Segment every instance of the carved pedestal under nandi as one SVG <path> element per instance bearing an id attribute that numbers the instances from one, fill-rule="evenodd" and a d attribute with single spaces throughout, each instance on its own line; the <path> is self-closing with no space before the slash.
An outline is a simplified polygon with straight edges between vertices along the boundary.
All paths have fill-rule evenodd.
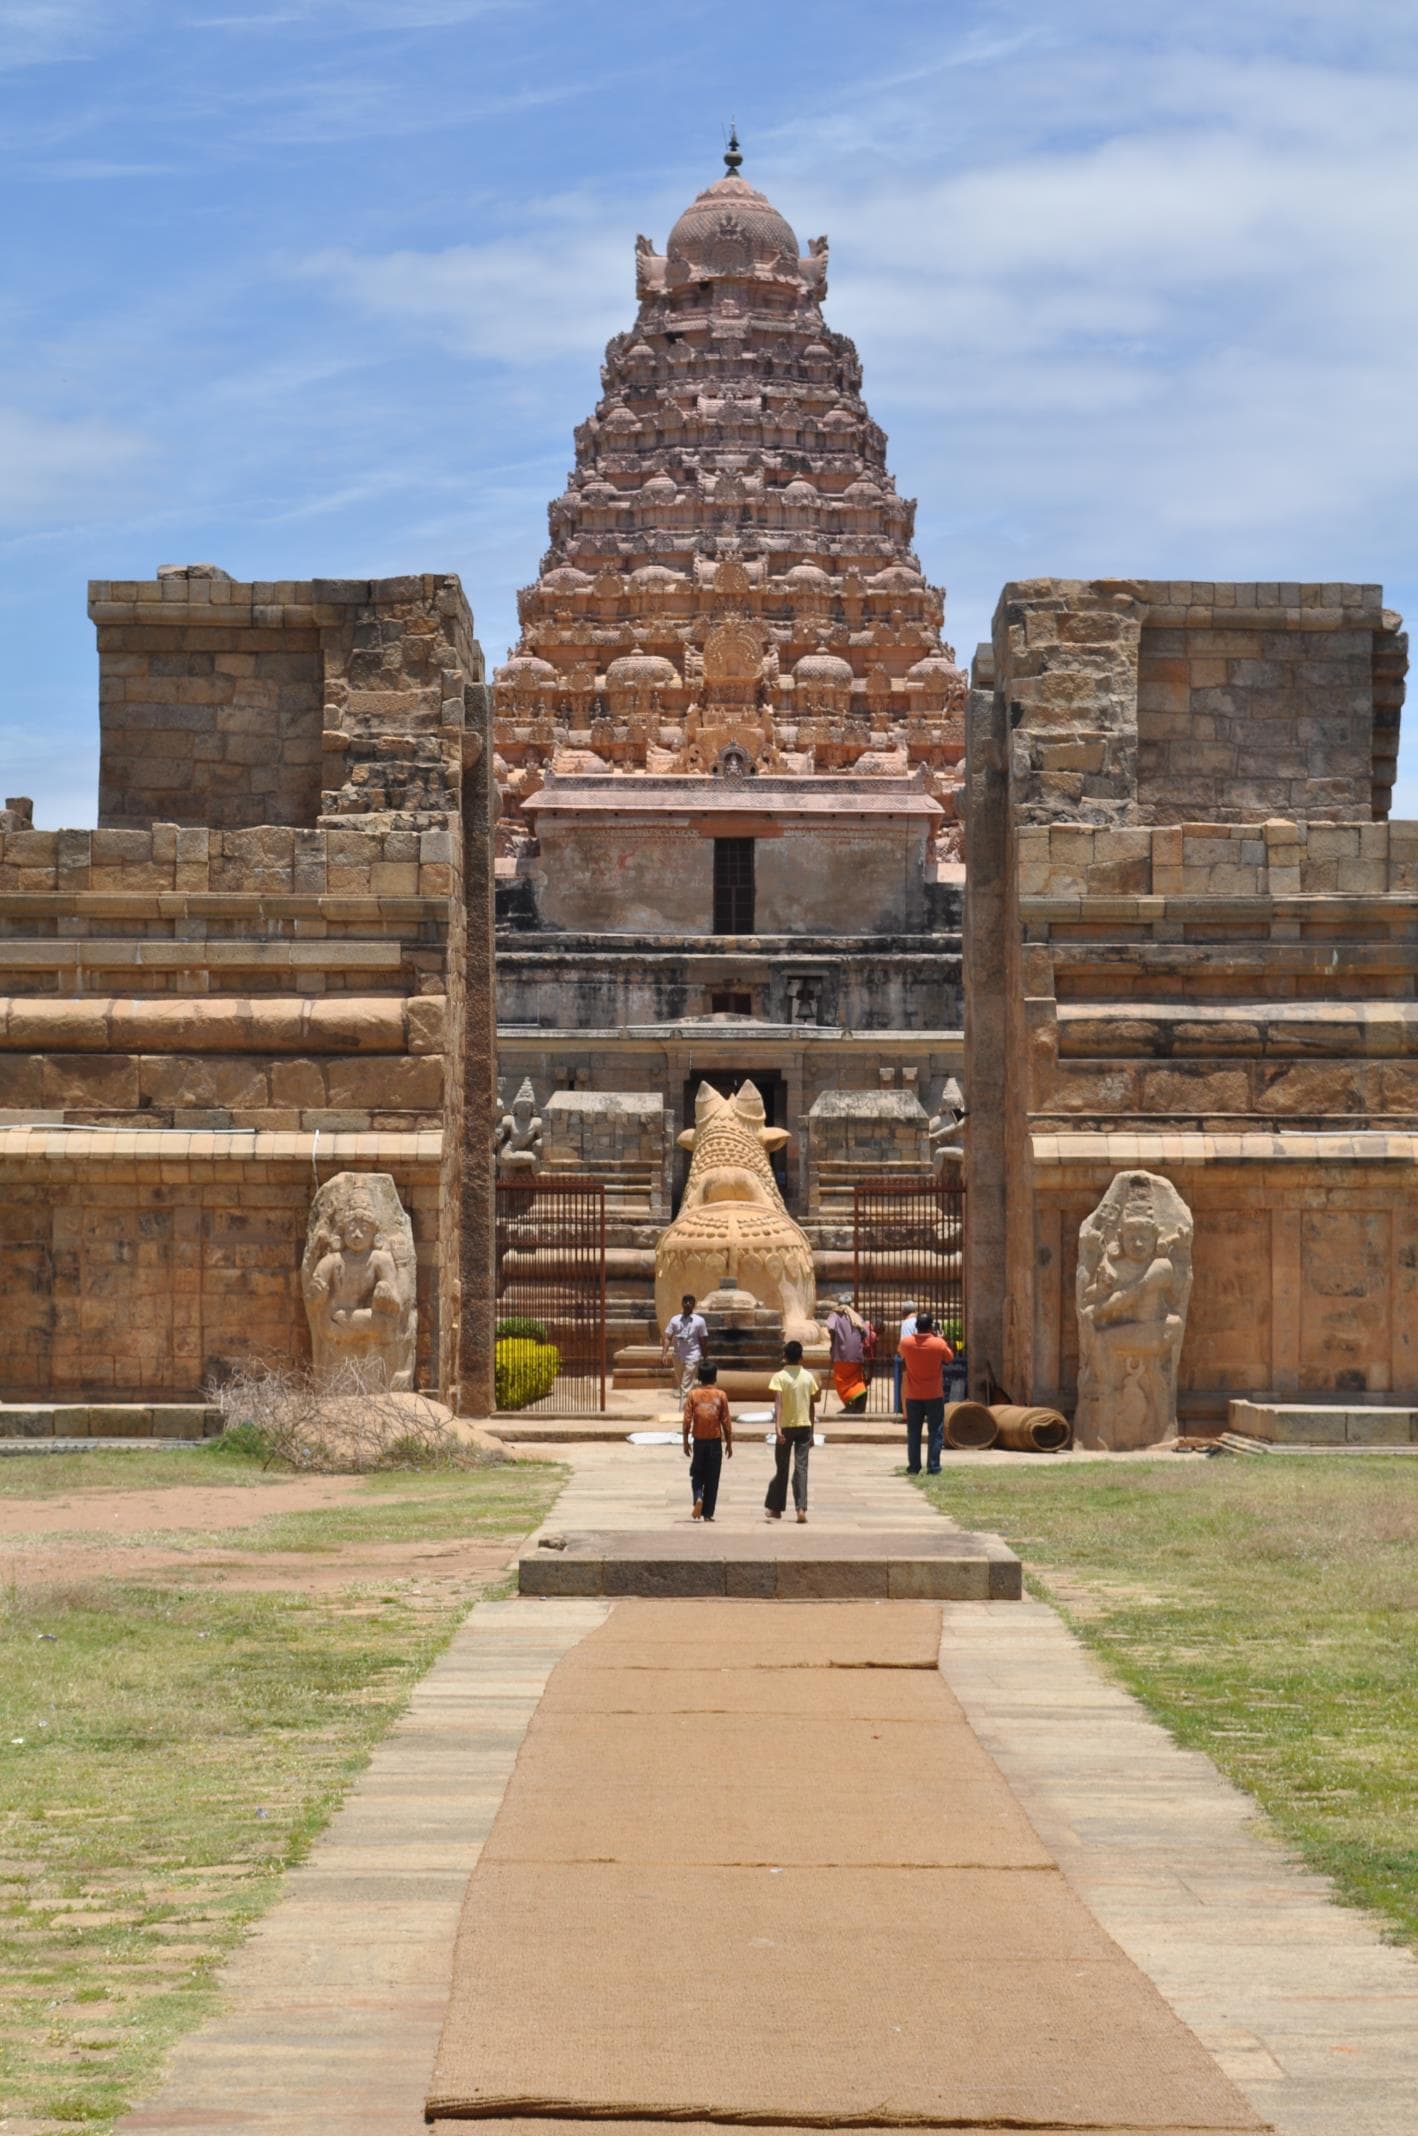
<path id="1" fill-rule="evenodd" d="M 414 1383 L 417 1329 L 415 1252 L 410 1223 L 390 1174 L 343 1172 L 326 1181 L 317 1192 L 310 1215 L 301 1276 L 311 1335 L 314 1370 L 319 1380 L 338 1392 L 342 1382 L 357 1381 L 360 1390 L 410 1391 Z"/>
<path id="2" fill-rule="evenodd" d="M 1152 1445 L 1177 1435 L 1177 1371 L 1191 1287 L 1193 1219 L 1172 1182 L 1147 1172 L 1133 1171 L 1116 1175 L 1099 1205 L 1081 1226 L 1076 1282 L 1080 1361 L 1075 1433 L 1079 1445 L 1118 1450 Z"/>
<path id="3" fill-rule="evenodd" d="M 695 1126 L 678 1139 L 694 1156 L 679 1213 L 660 1239 L 656 1252 L 656 1313 L 662 1329 L 687 1292 L 699 1298 L 719 1289 L 748 1291 L 763 1306 L 781 1313 L 785 1336 L 816 1344 L 821 1338 L 815 1319 L 815 1274 L 809 1239 L 786 1211 L 767 1155 L 790 1140 L 786 1129 L 766 1127 L 763 1099 L 752 1082 L 745 1082 L 731 1100 L 702 1083 L 696 1099 Z"/>

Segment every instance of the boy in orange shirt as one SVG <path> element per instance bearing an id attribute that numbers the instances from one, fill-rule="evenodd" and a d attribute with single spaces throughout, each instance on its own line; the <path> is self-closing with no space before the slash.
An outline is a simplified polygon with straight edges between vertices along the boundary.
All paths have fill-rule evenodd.
<path id="1" fill-rule="evenodd" d="M 686 1395 L 683 1412 L 683 1451 L 691 1460 L 690 1478 L 693 1501 L 693 1520 L 714 1520 L 723 1457 L 732 1458 L 732 1422 L 727 1398 L 717 1386 L 717 1367 L 710 1362 L 698 1365 L 698 1384 Z"/>
<path id="2" fill-rule="evenodd" d="M 923 1427 L 928 1433 L 927 1473 L 940 1471 L 944 1434 L 943 1366 L 953 1361 L 954 1353 L 949 1343 L 934 1333 L 934 1317 L 927 1311 L 917 1315 L 915 1332 L 901 1341 L 898 1353 L 903 1363 L 908 1473 L 919 1474 L 921 1467 L 921 1444 Z"/>

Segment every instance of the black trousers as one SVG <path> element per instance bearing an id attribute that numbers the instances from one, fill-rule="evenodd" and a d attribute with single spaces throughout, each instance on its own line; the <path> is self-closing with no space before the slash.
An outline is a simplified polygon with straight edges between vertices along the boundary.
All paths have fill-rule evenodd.
<path id="1" fill-rule="evenodd" d="M 792 1466 L 792 1492 L 796 1511 L 806 1512 L 808 1498 L 808 1465 L 813 1442 L 813 1431 L 811 1425 L 787 1430 L 775 1447 L 775 1470 L 765 1498 L 765 1509 L 780 1516 L 787 1506 L 790 1462 Z"/>
<path id="2" fill-rule="evenodd" d="M 694 1499 L 702 1501 L 703 1518 L 713 1519 L 723 1462 L 723 1439 L 697 1439 L 693 1441 L 690 1468 L 691 1493 Z"/>

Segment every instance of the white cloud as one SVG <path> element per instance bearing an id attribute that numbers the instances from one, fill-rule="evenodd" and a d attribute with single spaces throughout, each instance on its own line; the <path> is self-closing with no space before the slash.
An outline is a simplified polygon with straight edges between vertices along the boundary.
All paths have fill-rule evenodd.
<path id="1" fill-rule="evenodd" d="M 0 490 L 0 522 L 17 524 L 90 511 L 148 450 L 148 442 L 141 434 L 99 421 L 55 420 L 10 407 L 0 407 L 0 464 L 6 471 Z"/>
<path id="2" fill-rule="evenodd" d="M 629 243 L 604 234 L 593 236 L 578 224 L 572 231 L 531 230 L 526 235 L 428 252 L 409 250 L 363 256 L 348 250 L 325 251 L 304 262 L 304 273 L 361 313 L 433 335 L 444 346 L 461 354 L 512 365 L 571 355 L 593 356 L 633 314 L 633 253 Z"/>

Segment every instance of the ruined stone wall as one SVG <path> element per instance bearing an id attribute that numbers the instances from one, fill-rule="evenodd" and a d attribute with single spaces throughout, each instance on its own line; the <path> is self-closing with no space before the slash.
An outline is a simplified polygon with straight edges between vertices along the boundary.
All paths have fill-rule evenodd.
<path id="1" fill-rule="evenodd" d="M 1418 825 L 1374 820 L 1370 804 L 1387 796 L 1377 771 L 1396 725 L 1403 638 L 1371 588 L 1356 603 L 1318 603 L 1319 589 L 1297 588 L 1284 660 L 1234 649 L 1224 682 L 1213 616 L 1195 626 L 1207 647 L 1170 678 L 1148 677 L 1149 623 L 1139 622 L 1137 589 L 1038 582 L 1004 592 L 992 654 L 980 661 L 970 709 L 966 1058 L 970 1090 L 968 1274 L 972 1370 L 993 1375 L 1016 1400 L 1072 1401 L 1077 1363 L 1072 1282 L 1078 1225 L 1118 1169 L 1138 1166 L 1170 1177 L 1194 1209 L 1196 1278 L 1179 1379 L 1183 1419 L 1221 1420 L 1227 1392 L 1411 1399 L 1418 1386 L 1418 1169 Z M 1187 719 L 1209 691 L 1258 694 L 1246 717 L 1269 735 L 1291 813 L 1244 818 L 1229 772 L 1202 766 L 1215 816 L 1177 814 L 1168 779 L 1187 780 L 1182 732 L 1149 764 L 1144 690 L 1187 692 Z M 1106 762 L 1119 790 L 1076 793 L 1072 821 L 1044 754 L 1063 722 L 1082 719 L 1077 668 L 1039 659 L 1043 615 L 1052 647 L 1097 645 L 1096 667 L 1108 666 Z M 1330 694 L 1338 693 L 1332 751 L 1297 757 Z M 1213 612 L 1256 589 L 1211 587 Z M 1366 650 L 1335 650 L 1362 636 L 1346 606 L 1368 615 Z M 1331 813 L 1337 783 L 1356 808 L 1348 821 Z M 1362 660 L 1383 682 L 1367 687 L 1347 665 Z M 979 1097 L 992 1075 L 999 1099 L 986 1116 Z M 1140 644 L 1130 693 L 1117 693 Z M 1224 746 L 1248 747 L 1237 725 Z"/>
<path id="2" fill-rule="evenodd" d="M 0 1393 L 10 1400 L 72 1394 L 182 1400 L 241 1357 L 301 1363 L 309 1350 L 298 1273 L 311 1195 L 337 1168 L 391 1172 L 412 1218 L 419 1267 L 419 1383 L 455 1393 L 487 1363 L 489 1327 L 460 1324 L 466 1269 L 492 1253 L 460 1208 L 462 1132 L 472 1087 L 477 1146 L 488 1147 L 492 1126 L 491 817 L 486 773 L 487 707 L 479 655 L 456 579 L 281 587 L 279 627 L 300 650 L 312 614 L 327 634 L 321 778 L 305 822 L 228 828 L 160 820 L 135 828 L 0 833 L 0 1283 L 17 1306 L 0 1327 Z M 129 605 L 172 615 L 216 609 L 211 578 L 181 577 L 139 588 Z M 469 847 L 482 864 L 482 925 L 469 933 L 465 890 Z M 225 632 L 228 649 L 261 628 L 243 610 Z M 475 814 L 466 824 L 458 804 L 471 789 Z M 381 691 L 369 665 L 388 656 Z M 469 1081 L 470 1034 L 482 1068 Z"/>
<path id="3" fill-rule="evenodd" d="M 1007 703 L 1010 804 L 1019 822 L 1078 821 L 1099 824 L 1254 821 L 1273 815 L 1351 819 L 1385 815 L 1394 774 L 1406 655 L 1397 617 L 1383 608 L 1381 587 L 1358 585 L 1034 580 L 1006 587 L 995 616 L 992 666 Z"/>
<path id="4" fill-rule="evenodd" d="M 142 828 L 154 820 L 221 829 L 260 825 L 310 826 L 321 813 L 457 808 L 456 765 L 449 766 L 448 730 L 465 724 L 464 690 L 482 685 L 482 670 L 456 579 L 430 577 L 373 581 L 235 582 L 211 566 L 175 567 L 152 581 L 97 581 L 90 585 L 89 612 L 97 627 L 100 670 L 100 824 L 111 828 Z"/>

